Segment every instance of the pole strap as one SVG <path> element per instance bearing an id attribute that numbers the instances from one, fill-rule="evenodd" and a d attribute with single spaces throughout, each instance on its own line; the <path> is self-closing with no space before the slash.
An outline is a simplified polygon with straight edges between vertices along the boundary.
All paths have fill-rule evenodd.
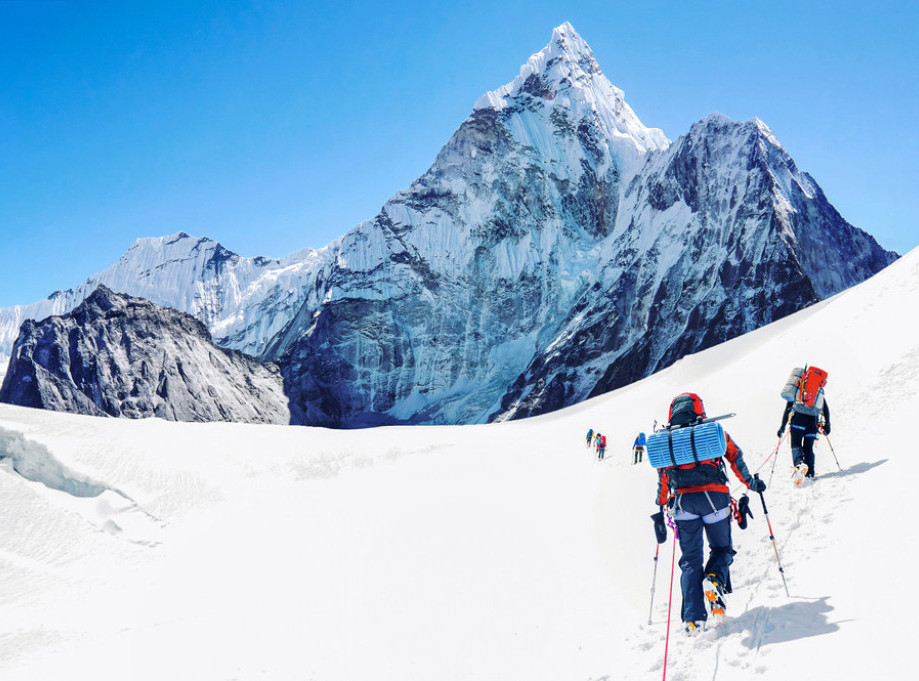
<path id="1" fill-rule="evenodd" d="M 690 433 L 691 449 L 694 460 L 697 465 L 700 463 L 696 448 L 695 441 L 695 427 L 690 427 Z"/>

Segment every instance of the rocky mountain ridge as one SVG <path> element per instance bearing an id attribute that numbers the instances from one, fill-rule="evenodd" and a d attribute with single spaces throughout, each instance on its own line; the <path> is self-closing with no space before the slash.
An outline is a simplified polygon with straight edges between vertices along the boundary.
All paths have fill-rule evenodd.
<path id="1" fill-rule="evenodd" d="M 279 368 L 263 364 L 240 352 L 216 347 L 203 323 L 188 314 L 161 307 L 143 299 L 129 297 L 100 286 L 71 313 L 37 322 L 26 320 L 13 350 L 10 368 L 0 388 L 0 401 L 25 406 L 90 415 L 135 418 L 157 417 L 177 421 L 225 421 L 286 424 L 290 420 Z"/>

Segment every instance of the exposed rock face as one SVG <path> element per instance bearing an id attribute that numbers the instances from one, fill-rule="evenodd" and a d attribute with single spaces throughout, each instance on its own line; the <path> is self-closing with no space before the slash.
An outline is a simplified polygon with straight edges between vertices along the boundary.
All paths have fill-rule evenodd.
<path id="1" fill-rule="evenodd" d="M 713 114 L 671 145 L 658 130 L 646 129 L 601 72 L 587 46 L 568 24 L 556 29 L 551 44 L 530 59 L 516 80 L 481 99 L 426 173 L 407 190 L 393 197 L 374 220 L 360 225 L 336 245 L 337 257 L 322 268 L 313 291 L 289 326 L 270 343 L 265 355 L 282 362 L 294 422 L 348 427 L 390 423 L 471 423 L 533 415 L 562 407 L 640 379 L 688 354 L 754 329 L 866 279 L 897 257 L 839 217 L 810 176 L 803 174 L 761 121 L 736 122 Z"/>
<path id="2" fill-rule="evenodd" d="M 265 366 L 241 352 L 216 347 L 203 323 L 187 314 L 113 292 L 101 286 L 71 313 L 37 322 L 26 321 L 14 347 L 9 369 L 0 391 L 0 401 L 17 405 L 101 416 L 140 418 L 155 416 L 174 421 L 232 421 L 254 423 L 289 423 L 289 413 L 278 367 Z"/>
<path id="3" fill-rule="evenodd" d="M 715 114 L 694 125 L 690 132 L 664 152 L 653 156 L 623 194 L 618 224 L 607 243 L 612 255 L 597 289 L 580 299 L 553 344 L 535 357 L 503 399 L 493 418 L 519 417 L 549 411 L 633 382 L 673 363 L 681 357 L 752 330 L 830 296 L 871 276 L 897 257 L 881 248 L 868 234 L 849 225 L 828 202 L 812 178 L 801 171 L 761 121 L 736 122 Z"/>
<path id="4" fill-rule="evenodd" d="M 326 251 L 302 250 L 283 259 L 239 256 L 211 239 L 193 237 L 183 232 L 169 236 L 138 239 L 112 267 L 90 277 L 76 288 L 54 293 L 47 298 L 32 304 L 0 309 L 0 381 L 23 321 L 69 313 L 100 285 L 191 314 L 206 324 L 219 345 L 234 348 L 253 355 L 261 354 L 267 341 L 284 327 L 302 303 L 314 270 L 323 260 Z"/>

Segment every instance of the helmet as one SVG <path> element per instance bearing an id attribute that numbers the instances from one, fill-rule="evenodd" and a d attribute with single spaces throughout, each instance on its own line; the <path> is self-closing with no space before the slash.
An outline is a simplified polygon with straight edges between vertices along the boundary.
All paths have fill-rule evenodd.
<path id="1" fill-rule="evenodd" d="M 701 398 L 696 393 L 682 393 L 674 398 L 671 403 L 668 418 L 669 425 L 674 426 L 683 426 L 691 424 L 706 417 L 704 406 Z"/>

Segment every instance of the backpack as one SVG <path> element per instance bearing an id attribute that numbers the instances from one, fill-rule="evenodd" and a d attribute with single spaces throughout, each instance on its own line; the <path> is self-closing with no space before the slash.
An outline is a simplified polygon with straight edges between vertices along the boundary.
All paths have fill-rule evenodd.
<path id="1" fill-rule="evenodd" d="M 787 401 L 792 402 L 794 411 L 800 413 L 817 417 L 823 409 L 824 393 L 823 389 L 826 384 L 828 375 L 826 371 L 814 366 L 807 366 L 803 368 L 794 368 L 780 395 Z"/>
<path id="2" fill-rule="evenodd" d="M 687 392 L 676 396 L 671 403 L 668 415 L 668 423 L 672 426 L 686 426 L 704 418 L 706 416 L 702 400 L 697 394 Z"/>
<path id="3" fill-rule="evenodd" d="M 677 427 L 656 432 L 647 438 L 647 459 L 652 466 L 658 469 L 662 469 L 672 494 L 680 489 L 711 484 L 728 484 L 723 457 L 726 451 L 726 437 L 720 424 L 716 422 L 708 422 L 692 426 Z"/>
<path id="4" fill-rule="evenodd" d="M 647 457 L 652 466 L 664 470 L 671 492 L 690 487 L 712 484 L 727 484 L 723 457 L 726 452 L 726 437 L 721 424 L 714 421 L 702 422 L 706 415 L 701 398 L 696 393 L 683 393 L 673 398 L 668 415 L 669 428 L 654 433 L 647 438 Z"/>

